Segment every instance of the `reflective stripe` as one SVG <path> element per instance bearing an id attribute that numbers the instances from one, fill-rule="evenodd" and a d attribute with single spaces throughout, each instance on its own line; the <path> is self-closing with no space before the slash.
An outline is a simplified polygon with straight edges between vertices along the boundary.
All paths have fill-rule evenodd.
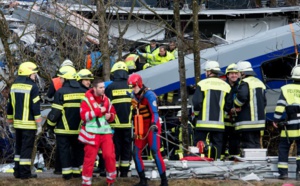
<path id="1" fill-rule="evenodd" d="M 64 101 L 76 100 L 80 100 L 84 98 L 85 93 L 73 93 L 69 94 L 64 94 L 63 97 Z"/>
<path id="2" fill-rule="evenodd" d="M 95 141 L 86 140 L 86 139 L 79 135 L 78 138 L 78 140 L 84 143 L 87 143 L 91 145 L 95 145 Z"/>
<path id="3" fill-rule="evenodd" d="M 110 173 L 106 172 L 106 178 L 110 180 L 114 180 L 116 177 L 116 171 Z"/>
<path id="4" fill-rule="evenodd" d="M 300 156 L 298 156 L 297 155 L 296 160 L 300 160 Z"/>
<path id="5" fill-rule="evenodd" d="M 80 103 L 64 103 L 63 105 L 64 109 L 65 107 L 78 108 L 80 107 Z"/>
<path id="6" fill-rule="evenodd" d="M 295 129 L 297 130 L 287 130 L 288 136 L 290 138 L 295 138 L 300 137 L 300 129 Z M 281 132 L 280 136 L 284 138 L 286 138 L 286 135 L 285 130 L 281 130 Z"/>
<path id="7" fill-rule="evenodd" d="M 235 130 L 236 128 L 236 130 L 247 129 L 258 129 L 266 127 L 265 126 L 265 124 L 248 124 L 250 125 L 246 125 L 236 126 Z"/>
<path id="8" fill-rule="evenodd" d="M 26 129 L 35 130 L 37 128 L 36 125 L 35 121 L 25 121 L 19 120 L 15 120 L 13 121 L 14 125 L 13 123 L 14 128 L 22 129 Z"/>
<path id="9" fill-rule="evenodd" d="M 70 167 L 66 168 L 62 168 L 62 174 L 71 174 L 72 172 L 72 168 Z"/>
<path id="10" fill-rule="evenodd" d="M 127 124 L 123 123 L 118 124 L 114 123 L 110 123 L 110 126 L 113 128 L 131 128 L 132 126 L 132 124 L 130 123 Z"/>
<path id="11" fill-rule="evenodd" d="M 23 165 L 31 165 L 31 159 L 21 159 L 21 157 L 19 161 L 20 163 L 18 164 Z"/>
<path id="12" fill-rule="evenodd" d="M 20 155 L 14 155 L 14 161 L 20 161 Z"/>
<path id="13" fill-rule="evenodd" d="M 130 165 L 130 161 L 126 161 L 122 160 L 120 164 L 121 167 L 129 167 Z"/>
<path id="14" fill-rule="evenodd" d="M 278 162 L 278 168 L 288 169 L 288 163 L 286 162 Z"/>
<path id="15" fill-rule="evenodd" d="M 94 134 L 90 134 L 84 130 L 82 129 L 80 130 L 81 134 L 82 134 L 88 138 L 93 139 L 96 137 Z"/>
<path id="16" fill-rule="evenodd" d="M 235 98 L 234 103 L 240 107 L 243 106 L 244 103 L 239 100 L 237 99 L 239 98 Z"/>
<path id="17" fill-rule="evenodd" d="M 63 110 L 63 106 L 58 104 L 53 103 L 52 106 L 52 108 L 55 108 L 59 110 Z"/>
<path id="18" fill-rule="evenodd" d="M 112 100 L 111 104 L 112 102 L 112 104 L 123 103 L 131 103 L 132 98 L 121 98 L 117 99 Z"/>
<path id="19" fill-rule="evenodd" d="M 217 129 L 225 129 L 225 125 L 223 124 L 198 124 L 197 122 L 196 127 L 197 128 L 202 128 Z"/>
<path id="20" fill-rule="evenodd" d="M 285 106 L 287 105 L 287 102 L 284 100 L 279 100 L 278 99 L 277 104 L 281 104 Z"/>
<path id="21" fill-rule="evenodd" d="M 75 174 L 80 174 L 81 172 L 79 167 L 72 167 L 72 173 Z"/>
<path id="22" fill-rule="evenodd" d="M 89 112 L 86 112 L 85 115 L 85 119 L 86 121 L 90 121 L 89 114 Z"/>
<path id="23" fill-rule="evenodd" d="M 300 124 L 300 119 L 293 119 L 295 120 L 290 120 L 286 122 L 290 125 L 296 124 Z"/>
<path id="24" fill-rule="evenodd" d="M 283 116 L 275 113 L 274 112 L 274 117 L 275 119 L 279 119 Z"/>
<path id="25" fill-rule="evenodd" d="M 79 134 L 79 130 L 72 130 L 58 129 L 54 129 L 54 132 L 57 134 Z"/>
<path id="26" fill-rule="evenodd" d="M 37 97 L 33 99 L 33 103 L 37 103 L 40 99 L 40 97 L 38 95 Z"/>
<path id="27" fill-rule="evenodd" d="M 25 94 L 24 96 L 23 111 L 22 120 L 24 121 L 28 121 L 29 115 L 29 108 L 30 100 L 29 102 L 30 94 Z"/>
<path id="28" fill-rule="evenodd" d="M 55 126 L 56 124 L 56 122 L 51 122 L 51 121 L 47 119 L 47 123 L 51 126 Z"/>

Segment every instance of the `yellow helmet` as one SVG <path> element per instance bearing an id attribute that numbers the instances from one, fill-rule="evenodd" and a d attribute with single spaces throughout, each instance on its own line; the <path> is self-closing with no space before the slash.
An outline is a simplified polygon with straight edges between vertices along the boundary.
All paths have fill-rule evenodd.
<path id="1" fill-rule="evenodd" d="M 86 69 L 83 69 L 79 71 L 76 75 L 76 79 L 77 81 L 85 79 L 87 80 L 88 79 L 92 80 L 94 79 L 93 75 L 90 70 Z"/>
<path id="2" fill-rule="evenodd" d="M 57 76 L 67 79 L 72 80 L 70 79 L 75 79 L 76 77 L 76 71 L 74 67 L 68 66 L 64 66 L 60 68 L 58 73 Z"/>
<path id="3" fill-rule="evenodd" d="M 232 72 L 239 72 L 237 68 L 237 65 L 234 63 L 233 63 L 229 65 L 228 66 L 226 69 L 225 75 L 226 74 Z"/>
<path id="4" fill-rule="evenodd" d="M 21 76 L 28 76 L 30 75 L 38 72 L 38 68 L 37 65 L 32 62 L 24 62 L 20 64 L 18 71 L 18 75 Z"/>
<path id="5" fill-rule="evenodd" d="M 146 62 L 143 66 L 143 70 L 147 69 L 148 68 L 152 67 L 151 64 L 147 63 Z"/>
<path id="6" fill-rule="evenodd" d="M 118 70 L 124 70 L 128 72 L 128 68 L 126 64 L 124 63 L 126 62 L 120 61 L 119 61 L 115 63 L 112 68 L 110 72 L 112 73 Z"/>

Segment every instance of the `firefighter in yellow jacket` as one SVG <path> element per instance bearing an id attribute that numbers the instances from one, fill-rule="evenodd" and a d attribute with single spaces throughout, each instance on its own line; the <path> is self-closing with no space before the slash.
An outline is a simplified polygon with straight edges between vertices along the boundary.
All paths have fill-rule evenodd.
<path id="1" fill-rule="evenodd" d="M 278 153 L 279 154 L 278 159 L 278 165 L 279 179 L 284 179 L 288 178 L 288 159 L 289 149 L 294 139 L 297 145 L 297 153 L 296 162 L 297 166 L 296 171 L 296 179 L 299 180 L 300 178 L 300 121 L 300 65 L 293 68 L 291 75 L 292 75 L 293 83 L 286 85 L 281 87 L 281 93 L 277 102 L 277 105 L 275 109 L 274 118 L 274 122 L 273 124 L 276 129 L 278 127 L 278 123 L 281 119 L 284 112 L 286 112 L 286 122 L 283 127 L 281 131 L 279 146 Z"/>
<path id="2" fill-rule="evenodd" d="M 246 61 L 241 61 L 237 63 L 237 69 L 240 73 L 242 79 L 237 91 L 236 96 L 234 100 L 235 107 L 237 110 L 236 125 L 235 129 L 240 133 L 241 137 L 241 148 L 260 148 L 260 131 L 265 129 L 265 108 L 266 104 L 265 89 L 265 85 L 258 78 L 254 77 L 256 74 L 253 70 L 250 62 Z"/>
<path id="3" fill-rule="evenodd" d="M 38 70 L 37 65 L 31 62 L 24 62 L 19 66 L 18 73 L 18 77 L 12 85 L 7 106 L 7 119 L 11 133 L 15 133 L 16 140 L 14 162 L 15 160 L 14 174 L 15 178 L 27 179 L 37 177 L 35 174 L 31 174 L 31 158 L 35 137 L 42 132 L 42 120 L 40 110 L 40 103 L 39 90 L 35 82 L 36 77 Z"/>
<path id="4" fill-rule="evenodd" d="M 62 166 L 62 177 L 67 180 L 73 177 L 81 177 L 81 172 L 80 170 L 83 163 L 84 150 L 83 149 L 83 144 L 77 140 L 79 132 L 81 119 L 80 116 L 80 103 L 83 98 L 86 91 L 80 85 L 76 80 L 76 71 L 73 67 L 69 66 L 64 66 L 59 69 L 58 76 L 63 80 L 63 86 L 55 93 L 54 97 L 54 101 L 52 105 L 52 109 L 48 115 L 47 121 L 48 127 L 53 128 L 55 127 L 54 131 L 56 135 L 57 144 L 61 162 Z"/>
<path id="5" fill-rule="evenodd" d="M 226 100 L 231 88 L 227 83 L 219 78 L 218 75 L 222 73 L 220 69 L 218 61 L 207 61 L 204 68 L 206 75 L 206 79 L 200 81 L 197 85 L 197 87 L 193 97 L 193 104 L 197 120 L 194 133 L 194 145 L 196 145 L 198 141 L 206 141 L 208 135 L 209 133 L 209 139 L 213 146 L 215 146 L 217 150 L 217 158 L 220 158 L 222 146 L 223 134 L 225 128 L 224 123 L 224 110 L 230 110 L 230 106 L 226 105 L 226 109 L 224 109 L 225 101 Z"/>

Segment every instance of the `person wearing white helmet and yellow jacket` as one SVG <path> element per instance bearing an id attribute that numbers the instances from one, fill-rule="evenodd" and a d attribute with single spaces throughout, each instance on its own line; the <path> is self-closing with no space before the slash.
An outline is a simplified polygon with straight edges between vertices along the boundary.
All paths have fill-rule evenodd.
<path id="1" fill-rule="evenodd" d="M 219 74 L 223 74 L 220 69 L 219 63 L 216 61 L 207 61 L 204 67 L 205 73 L 207 78 L 202 80 L 198 82 L 197 87 L 192 100 L 195 112 L 196 119 L 197 121 L 195 126 L 194 137 L 194 146 L 200 141 L 206 141 L 208 135 L 209 135 L 209 139 L 213 146 L 215 146 L 217 150 L 217 154 L 216 158 L 220 159 L 223 137 L 223 133 L 225 128 L 224 121 L 224 110 L 228 110 L 229 106 L 226 103 L 227 97 L 229 94 L 231 88 L 227 83 L 219 78 Z"/>
<path id="2" fill-rule="evenodd" d="M 266 87 L 262 81 L 255 77 L 257 75 L 254 71 L 250 62 L 246 61 L 241 61 L 237 63 L 237 69 L 241 75 L 241 82 L 238 88 L 236 96 L 234 100 L 235 109 L 237 109 L 236 124 L 235 130 L 240 133 L 241 137 L 241 148 L 261 148 L 260 142 L 261 130 L 265 130 L 265 123 L 266 115 L 265 111 L 266 103 L 266 98 L 265 91 Z"/>

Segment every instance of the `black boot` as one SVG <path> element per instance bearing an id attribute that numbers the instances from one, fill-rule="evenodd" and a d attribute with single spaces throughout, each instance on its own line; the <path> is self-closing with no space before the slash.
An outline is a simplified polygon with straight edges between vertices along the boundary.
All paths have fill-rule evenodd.
<path id="1" fill-rule="evenodd" d="M 145 178 L 145 174 L 143 170 L 142 172 L 138 172 L 140 178 L 140 182 L 132 186 L 148 186 L 146 176 Z"/>
<path id="2" fill-rule="evenodd" d="M 168 182 L 165 171 L 164 173 L 160 175 L 161 179 L 161 185 L 159 186 L 168 186 Z"/>

